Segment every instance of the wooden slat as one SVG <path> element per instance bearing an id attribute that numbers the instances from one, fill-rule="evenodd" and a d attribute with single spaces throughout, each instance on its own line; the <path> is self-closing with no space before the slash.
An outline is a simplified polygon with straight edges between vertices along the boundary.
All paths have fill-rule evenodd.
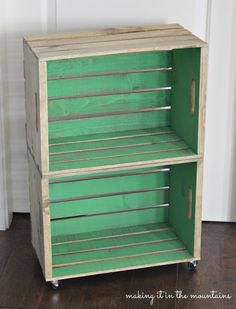
<path id="1" fill-rule="evenodd" d="M 106 139 L 101 141 L 99 140 L 89 141 L 83 143 L 77 142 L 79 143 L 72 143 L 55 145 L 50 147 L 50 157 L 58 155 L 68 154 L 73 153 L 79 153 L 87 151 L 98 151 L 111 149 L 126 148 L 131 148 L 141 146 L 147 146 L 169 142 L 177 142 L 182 140 L 173 133 L 175 132 L 170 132 L 165 134 L 157 134 L 159 133 L 149 135 L 139 136 L 131 136 L 126 138 L 120 139 Z"/>
<path id="2" fill-rule="evenodd" d="M 61 33 L 47 34 L 29 35 L 25 36 L 25 40 L 29 41 L 35 41 L 48 40 L 48 41 L 60 39 L 70 39 L 86 37 L 94 37 L 102 35 L 112 35 L 124 33 L 128 33 L 148 31 L 166 29 L 183 29 L 183 27 L 178 24 L 161 24 L 157 25 L 152 25 L 134 26 L 115 28 L 110 28 L 91 31 Z"/>
<path id="3" fill-rule="evenodd" d="M 154 128 L 148 129 L 148 128 L 137 130 L 119 131 L 119 135 L 115 132 L 100 133 L 88 135 L 82 135 L 71 137 L 70 140 L 63 138 L 50 139 L 50 149 L 54 149 L 59 147 L 59 148 L 70 145 L 73 147 L 73 145 L 94 142 L 111 142 L 113 141 L 118 142 L 118 140 L 129 139 L 138 139 L 143 137 L 147 137 L 156 136 L 164 134 L 174 134 L 173 130 L 169 127 L 157 127 L 159 128 Z M 75 147 L 80 147 L 79 145 Z"/>
<path id="4" fill-rule="evenodd" d="M 115 235 L 110 238 L 102 238 L 94 240 L 88 240 L 84 239 L 84 241 L 75 243 L 68 243 L 61 245 L 53 246 L 53 253 L 52 251 L 53 256 L 57 256 L 61 255 L 72 254 L 82 252 L 88 252 L 111 249 L 120 248 L 128 246 L 136 246 L 140 244 L 152 243 L 164 241 L 172 239 L 177 239 L 176 235 L 171 228 L 163 230 L 156 231 L 147 231 L 147 233 L 137 234 L 133 233 L 125 236 L 123 235 Z"/>
<path id="5" fill-rule="evenodd" d="M 168 67 L 164 68 L 156 68 L 138 69 L 118 71 L 103 72 L 86 74 L 76 75 L 68 75 L 62 76 L 48 77 L 48 80 L 54 80 L 71 79 L 75 79 L 91 77 L 102 76 L 121 75 L 133 73 L 137 73 L 154 72 L 167 71 L 172 70 L 172 67 Z"/>
<path id="6" fill-rule="evenodd" d="M 170 125 L 170 111 L 169 109 L 143 113 L 137 113 L 117 115 L 112 116 L 103 118 L 86 118 L 82 119 L 68 120 L 61 122 L 48 122 L 49 132 L 49 140 L 63 138 L 72 139 L 82 135 L 93 135 L 102 133 L 115 132 L 119 132 L 133 130 L 148 129 L 162 127 L 166 127 Z"/>
<path id="7" fill-rule="evenodd" d="M 203 156 L 194 154 L 190 151 L 186 151 L 183 153 L 170 153 L 166 156 L 161 156 L 157 159 L 147 160 L 136 162 L 131 162 L 119 164 L 115 164 L 111 165 L 112 164 L 98 166 L 79 168 L 81 167 L 74 167 L 74 166 L 69 169 L 58 170 L 56 169 L 44 174 L 44 178 L 61 177 L 74 176 L 78 174 L 83 175 L 87 175 L 93 173 L 100 173 L 107 172 L 120 171 L 130 169 L 146 168 L 150 167 L 163 166 L 173 164 L 178 164 L 195 162 L 199 162 L 203 160 Z"/>
<path id="8" fill-rule="evenodd" d="M 50 80 L 47 82 L 48 88 L 48 98 L 51 100 L 57 100 L 60 98 L 66 98 L 82 97 L 110 95 L 118 93 L 128 93 L 134 91 L 141 90 L 154 89 L 167 90 L 171 89 L 171 76 L 170 71 L 159 71 L 155 72 L 131 73 L 125 75 L 118 75 L 93 77 L 89 77 L 77 80 L 78 79 L 70 79 Z"/>
<path id="9" fill-rule="evenodd" d="M 137 113 L 141 113 L 157 111 L 164 110 L 170 110 L 171 108 L 171 106 L 165 106 L 163 107 L 159 107 L 147 108 L 135 110 L 131 110 L 127 111 L 127 110 L 116 112 L 99 113 L 89 114 L 83 114 L 85 115 L 78 114 L 66 116 L 57 117 L 53 117 L 49 118 L 49 122 L 56 122 L 63 121 L 80 119 L 93 118 L 98 118 L 102 117 L 102 118 L 111 116 L 120 115 L 125 115 Z"/>
<path id="10" fill-rule="evenodd" d="M 83 116 L 84 115 L 97 114 L 114 113 L 123 112 L 125 111 L 130 112 L 134 110 L 156 108 L 170 106 L 170 91 L 161 91 L 157 92 L 150 92 L 123 94 L 108 96 L 90 97 L 84 98 L 64 99 L 58 100 L 48 101 L 48 113 L 49 119 L 56 117 L 70 116 L 79 115 Z"/>
<path id="11" fill-rule="evenodd" d="M 53 247 L 64 244 L 68 244 L 84 242 L 105 239 L 120 237 L 125 237 L 130 235 L 134 235 L 150 233 L 163 231 L 172 230 L 166 223 L 157 223 L 153 224 L 144 225 L 130 226 L 124 226 L 120 228 L 107 229 L 98 231 L 95 231 L 87 233 L 80 233 L 72 235 L 66 235 L 56 236 L 52 237 L 52 245 Z"/>
<path id="12" fill-rule="evenodd" d="M 51 97 L 50 96 L 49 101 L 58 100 L 70 99 L 79 98 L 83 98 L 92 97 L 97 96 L 95 97 L 102 96 L 120 95 L 124 94 L 141 93 L 150 92 L 167 91 L 171 90 L 171 86 L 169 86 L 165 87 L 150 88 L 134 90 L 122 91 L 114 91 L 95 93 L 85 94 L 70 96 L 71 95 L 65 96 L 61 96 Z"/>
<path id="13" fill-rule="evenodd" d="M 53 264 L 53 268 L 73 265 L 80 264 L 87 264 L 106 261 L 113 261 L 119 259 L 131 259 L 138 256 L 145 256 L 151 254 L 157 254 L 163 252 L 168 252 L 182 250 L 186 250 L 185 246 L 178 240 L 176 236 L 170 239 L 158 240 L 154 241 L 145 243 L 134 244 L 127 246 L 118 247 L 96 250 L 95 253 L 92 249 L 91 252 L 88 251 L 77 253 L 58 256 L 53 256 L 54 263 Z"/>
<path id="14" fill-rule="evenodd" d="M 103 75 L 120 74 L 120 72 L 128 73 L 133 71 L 133 73 L 141 71 L 156 70 L 160 69 L 161 70 L 171 67 L 171 53 L 167 51 L 155 52 L 149 52 L 126 54 L 100 56 L 96 57 L 87 57 L 75 59 L 71 59 L 51 61 L 47 62 L 47 69 L 48 79 L 57 78 L 61 78 L 71 76 L 79 76 L 83 77 L 95 75 Z"/>
<path id="15" fill-rule="evenodd" d="M 68 198 L 51 200 L 50 201 L 51 205 L 53 203 L 60 203 L 70 201 L 78 201 L 88 199 L 95 199 L 105 197 L 117 196 L 122 195 L 128 195 L 138 193 L 156 192 L 169 189 L 169 187 L 158 187 L 156 188 L 149 189 L 137 190 L 130 191 L 118 192 L 105 193 L 101 194 L 93 195 L 77 196 Z"/>
<path id="16" fill-rule="evenodd" d="M 170 140 L 165 140 L 147 145 L 135 145 L 124 147 L 120 147 L 104 149 L 98 149 L 96 152 L 96 148 L 93 150 L 86 150 L 85 148 L 83 152 L 72 152 L 59 154 L 55 154 L 50 157 L 50 166 L 60 164 L 64 165 L 68 164 L 68 168 L 73 162 L 76 164 L 87 165 L 87 160 L 90 166 L 99 164 L 99 162 L 111 162 L 116 163 L 137 161 L 156 153 L 157 159 L 159 155 L 164 154 L 168 155 L 169 152 L 185 151 L 188 153 L 189 148 L 182 140 L 177 137 Z"/>
<path id="17" fill-rule="evenodd" d="M 148 224 L 162 222 L 167 222 L 168 218 L 168 207 L 164 207 L 160 208 L 155 208 L 140 210 L 130 212 L 126 212 L 107 214 L 96 216 L 91 216 L 77 217 L 69 219 L 62 220 L 56 221 L 51 221 L 51 232 L 52 236 L 66 235 L 75 234 L 81 232 L 81 233 L 90 232 L 96 230 L 101 230 L 105 229 L 118 228 L 124 226 L 129 226 L 142 224 Z"/>
<path id="18" fill-rule="evenodd" d="M 112 178 L 112 182 L 110 178 L 89 178 L 86 180 L 77 180 L 72 182 L 68 182 L 50 183 L 49 185 L 50 201 L 54 201 L 60 199 L 67 199 L 81 197 L 95 196 L 100 197 L 104 194 L 112 195 L 117 192 L 121 195 L 126 192 L 139 192 L 145 190 L 154 189 L 162 187 L 169 187 L 169 172 L 162 172 L 158 173 L 147 173 L 141 174 L 131 173 L 127 176 L 123 176 L 119 172 L 116 177 Z"/>
<path id="19" fill-rule="evenodd" d="M 77 278 L 102 274 L 107 274 L 117 272 L 132 270 L 142 269 L 160 266 L 190 262 L 194 260 L 200 260 L 196 257 L 192 257 L 187 251 L 175 251 L 168 254 L 162 253 L 162 255 L 150 256 L 147 258 L 145 263 L 140 262 L 135 265 L 129 265 L 121 267 L 119 262 L 117 268 L 115 268 L 99 270 L 83 272 L 79 273 L 77 272 L 78 268 L 76 267 L 72 267 L 68 270 L 67 268 L 59 271 L 60 272 L 54 271 L 52 279 L 47 279 L 47 281 L 53 280 L 57 280 L 73 278 Z"/>
<path id="20" fill-rule="evenodd" d="M 162 167 L 164 168 L 154 168 L 141 170 L 131 171 L 132 172 L 110 173 L 100 174 L 100 173 L 93 175 L 86 176 L 82 176 L 78 175 L 74 177 L 58 178 L 53 178 L 49 180 L 49 184 L 55 184 L 77 182 L 81 182 L 89 180 L 93 180 L 121 177 L 127 177 L 135 175 L 155 174 L 158 173 L 168 173 L 171 169 L 167 167 Z"/>
<path id="21" fill-rule="evenodd" d="M 190 36 L 186 35 L 176 37 L 176 36 L 164 38 L 152 39 L 148 39 L 127 41 L 117 44 L 114 42 L 109 43 L 103 45 L 105 46 L 81 47 L 76 50 L 65 51 L 45 52 L 37 52 L 37 56 L 44 61 L 62 59 L 66 59 L 84 57 L 113 54 L 129 53 L 151 51 L 155 50 L 157 51 L 166 50 L 170 50 L 178 48 L 202 47 L 206 46 L 206 44 L 192 35 Z"/>
<path id="22" fill-rule="evenodd" d="M 161 30 L 144 32 L 136 32 L 136 33 L 116 35 L 92 37 L 88 38 L 73 39 L 59 40 L 54 40 L 50 42 L 46 41 L 42 41 L 33 43 L 31 43 L 31 46 L 35 52 L 48 51 L 67 50 L 72 49 L 76 49 L 83 44 L 88 44 L 92 46 L 94 43 L 98 43 L 117 42 L 122 42 L 126 40 L 131 40 L 153 38 L 159 38 L 161 37 L 191 35 L 191 32 L 185 29 L 165 29 Z"/>

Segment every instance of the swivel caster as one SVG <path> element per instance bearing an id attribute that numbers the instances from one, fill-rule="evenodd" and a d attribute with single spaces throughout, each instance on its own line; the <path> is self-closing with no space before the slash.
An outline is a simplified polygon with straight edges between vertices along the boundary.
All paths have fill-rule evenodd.
<path id="1" fill-rule="evenodd" d="M 188 267 L 190 271 L 195 271 L 196 270 L 198 265 L 198 261 L 192 261 L 188 262 Z"/>
<path id="2" fill-rule="evenodd" d="M 59 280 L 53 280 L 50 282 L 51 284 L 52 289 L 56 290 L 60 287 L 61 283 Z"/>

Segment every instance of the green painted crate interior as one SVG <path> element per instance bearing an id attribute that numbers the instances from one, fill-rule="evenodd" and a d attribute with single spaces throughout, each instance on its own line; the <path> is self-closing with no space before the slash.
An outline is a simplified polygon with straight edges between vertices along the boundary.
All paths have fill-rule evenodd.
<path id="1" fill-rule="evenodd" d="M 49 168 L 51 172 L 73 169 L 95 167 L 127 163 L 144 162 L 161 159 L 191 156 L 198 153 L 198 112 L 201 48 L 188 48 L 168 51 L 157 51 L 89 57 L 51 61 L 47 62 L 48 117 L 49 125 L 48 135 L 49 141 Z M 191 111 L 191 95 L 194 95 L 194 106 Z"/>
<path id="2" fill-rule="evenodd" d="M 149 264 L 155 264 L 179 260 L 190 259 L 194 254 L 195 221 L 196 175 L 196 162 L 184 164 L 122 171 L 51 179 L 49 184 L 52 249 L 53 277 L 60 277 L 74 275 L 82 275 L 92 273 L 143 266 Z M 192 210 L 191 217 L 188 217 L 189 190 L 192 190 Z"/>

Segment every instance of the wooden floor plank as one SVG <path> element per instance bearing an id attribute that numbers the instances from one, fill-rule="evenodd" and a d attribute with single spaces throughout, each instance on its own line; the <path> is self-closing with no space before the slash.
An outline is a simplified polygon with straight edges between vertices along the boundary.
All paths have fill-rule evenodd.
<path id="1" fill-rule="evenodd" d="M 221 224 L 215 223 L 207 223 L 203 225 L 202 252 L 202 257 L 197 269 L 195 272 L 188 271 L 186 264 L 180 265 L 178 267 L 178 273 L 177 290 L 181 291 L 189 296 L 190 294 L 203 295 L 210 294 L 212 290 L 218 293 L 232 293 L 232 286 L 234 286 L 236 282 L 231 286 L 226 278 L 227 276 L 225 272 L 227 268 L 226 264 L 223 265 L 222 260 L 225 255 L 225 251 L 222 250 L 227 247 L 226 243 L 226 239 L 227 232 L 233 228 L 233 226 L 228 229 L 226 224 L 222 223 Z M 224 301 L 220 299 L 191 299 L 190 297 L 187 299 L 177 299 L 177 309 L 194 309 L 205 308 L 212 309 L 235 308 L 235 306 L 230 307 L 229 305 L 230 301 Z M 234 247 L 229 245 L 231 250 L 228 249 L 226 255 L 230 252 L 235 252 Z M 234 243 L 236 238 L 236 233 L 234 233 Z M 233 271 L 235 276 L 236 271 Z M 235 305 L 235 298 L 233 302 Z M 234 229 L 235 231 L 235 224 Z"/>

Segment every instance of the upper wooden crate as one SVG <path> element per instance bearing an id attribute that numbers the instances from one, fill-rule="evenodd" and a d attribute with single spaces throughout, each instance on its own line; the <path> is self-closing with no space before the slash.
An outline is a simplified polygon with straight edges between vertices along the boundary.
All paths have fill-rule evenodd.
<path id="1" fill-rule="evenodd" d="M 202 159 L 203 150 L 206 61 L 207 50 L 205 43 L 180 25 L 179 24 L 109 29 L 87 32 L 25 36 L 24 41 L 26 100 L 26 132 L 28 148 L 41 174 L 48 177 L 88 173 L 147 166 L 192 162 Z"/>

